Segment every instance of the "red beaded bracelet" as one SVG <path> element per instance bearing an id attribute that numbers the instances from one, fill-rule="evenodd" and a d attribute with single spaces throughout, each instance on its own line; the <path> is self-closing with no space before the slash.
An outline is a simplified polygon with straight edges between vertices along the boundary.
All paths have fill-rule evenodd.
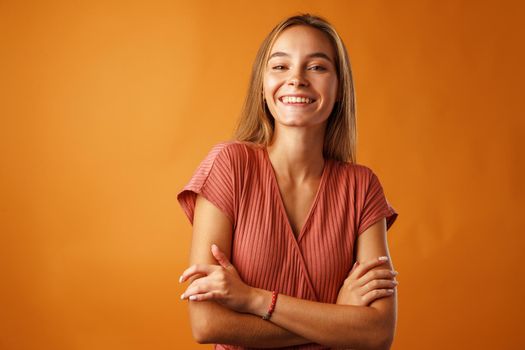
<path id="1" fill-rule="evenodd" d="M 272 294 L 272 299 L 271 304 L 269 308 L 267 313 L 262 317 L 264 321 L 265 320 L 269 320 L 271 316 L 274 311 L 278 293 L 275 291 L 273 291 Z"/>

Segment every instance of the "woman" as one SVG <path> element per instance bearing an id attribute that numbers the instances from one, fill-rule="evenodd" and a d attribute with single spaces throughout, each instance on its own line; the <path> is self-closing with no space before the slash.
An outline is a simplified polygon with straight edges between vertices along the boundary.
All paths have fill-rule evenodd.
<path id="1" fill-rule="evenodd" d="M 248 347 L 291 347 L 298 349 L 353 348 L 388 349 L 392 343 L 396 322 L 396 274 L 390 261 L 385 231 L 396 221 L 397 213 L 387 202 L 377 176 L 368 168 L 355 163 L 355 123 L 353 83 L 346 48 L 331 25 L 319 17 L 308 15 L 289 17 L 276 26 L 262 44 L 254 64 L 249 91 L 234 141 L 223 142 L 214 147 L 200 165 L 190 181 L 178 195 L 178 200 L 193 226 L 191 265 L 181 276 L 180 282 L 191 282 L 180 298 L 188 300 L 193 334 L 198 343 L 216 343 L 215 349 L 240 349 Z"/>

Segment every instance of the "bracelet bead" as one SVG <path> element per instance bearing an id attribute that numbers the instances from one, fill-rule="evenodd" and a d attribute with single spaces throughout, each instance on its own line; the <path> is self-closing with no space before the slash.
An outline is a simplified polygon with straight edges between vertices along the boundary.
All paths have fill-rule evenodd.
<path id="1" fill-rule="evenodd" d="M 274 311 L 278 293 L 275 291 L 273 291 L 272 294 L 272 298 L 270 306 L 267 312 L 262 318 L 264 320 L 268 320 L 270 319 L 272 314 Z"/>

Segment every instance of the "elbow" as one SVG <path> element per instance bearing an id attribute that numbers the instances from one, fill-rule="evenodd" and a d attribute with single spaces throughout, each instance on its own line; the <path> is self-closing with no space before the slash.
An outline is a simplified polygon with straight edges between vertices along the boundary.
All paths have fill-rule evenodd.
<path id="1" fill-rule="evenodd" d="M 390 350 L 393 343 L 396 325 L 396 318 L 386 316 L 377 311 L 373 311 L 369 309 L 372 313 L 368 323 L 360 330 L 362 336 L 359 341 L 349 339 L 349 344 L 347 344 L 346 348 L 373 350 Z"/>
<path id="2" fill-rule="evenodd" d="M 395 327 L 396 326 L 389 323 L 385 323 L 376 328 L 369 339 L 367 348 L 371 350 L 390 350 L 394 339 Z"/>
<path id="3" fill-rule="evenodd" d="M 210 316 L 210 313 L 203 309 L 199 307 L 195 308 L 190 307 L 190 320 L 192 335 L 195 341 L 200 344 L 209 344 L 217 342 L 214 325 L 215 323 Z"/>
<path id="4" fill-rule="evenodd" d="M 390 350 L 393 342 L 393 335 L 386 334 L 388 335 L 378 336 L 372 343 L 370 349 L 377 350 Z"/>
<path id="5" fill-rule="evenodd" d="M 341 348 L 354 350 L 358 349 L 363 350 L 390 350 L 393 342 L 394 335 L 394 331 L 390 328 L 384 327 L 385 328 L 377 327 L 372 331 L 362 333 L 367 335 L 356 342 L 355 336 L 350 339 L 345 339 L 342 343 L 341 340 L 343 339 L 338 339 L 331 342 L 327 342 L 323 344 L 332 348 Z"/>
<path id="6" fill-rule="evenodd" d="M 379 334 L 379 332 L 375 332 L 374 335 L 370 335 L 367 339 L 362 339 L 359 343 L 354 340 L 350 340 L 344 344 L 337 344 L 336 348 L 342 348 L 354 350 L 360 349 L 361 350 L 390 350 L 393 342 L 393 337 L 384 336 Z"/>
<path id="7" fill-rule="evenodd" d="M 208 322 L 205 320 L 200 320 L 196 321 L 192 321 L 191 324 L 192 335 L 195 341 L 200 344 L 209 344 L 213 342 L 212 340 L 212 336 Z"/>
<path id="8" fill-rule="evenodd" d="M 371 308 L 376 312 L 372 318 L 371 326 L 368 339 L 368 349 L 379 350 L 390 350 L 393 343 L 396 330 L 397 316 L 395 305 L 393 306 L 386 305 L 387 307 L 381 305 L 379 300 L 377 306 Z"/>

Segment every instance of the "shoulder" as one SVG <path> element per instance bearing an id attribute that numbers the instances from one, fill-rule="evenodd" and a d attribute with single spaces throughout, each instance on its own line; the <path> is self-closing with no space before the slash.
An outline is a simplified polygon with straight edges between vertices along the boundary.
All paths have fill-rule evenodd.
<path id="1" fill-rule="evenodd" d="M 251 142 L 245 141 L 230 140 L 226 140 L 228 141 L 223 141 L 218 143 L 213 146 L 215 148 L 228 150 L 228 152 L 244 153 L 251 152 L 261 149 L 264 146 L 262 145 Z"/>
<path id="2" fill-rule="evenodd" d="M 376 176 L 373 170 L 369 167 L 363 164 L 345 162 L 333 160 L 335 172 L 336 176 L 340 177 L 342 179 L 347 179 L 362 183 L 363 182 L 368 182 L 372 180 Z"/>
<path id="3" fill-rule="evenodd" d="M 244 141 L 230 140 L 219 142 L 213 145 L 210 151 L 208 156 L 214 158 L 218 158 L 223 161 L 227 161 L 233 164 L 245 164 L 252 159 L 257 158 L 257 154 L 259 153 L 263 146 L 255 143 Z"/>

